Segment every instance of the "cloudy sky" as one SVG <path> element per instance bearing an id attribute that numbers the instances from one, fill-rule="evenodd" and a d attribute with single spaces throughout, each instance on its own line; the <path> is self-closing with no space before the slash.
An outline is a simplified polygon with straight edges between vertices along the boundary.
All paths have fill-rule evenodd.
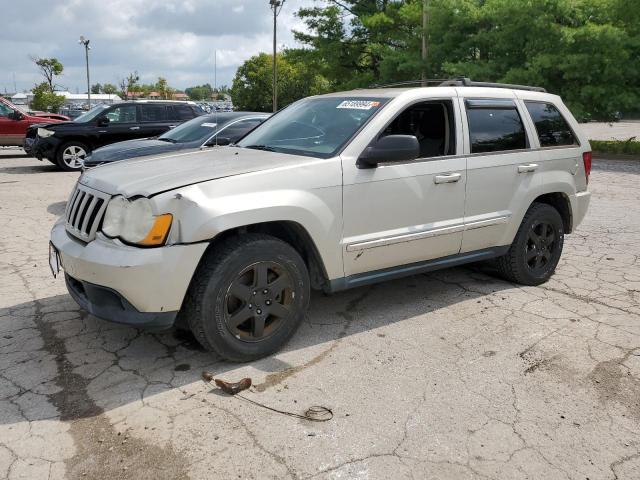
<path id="1" fill-rule="evenodd" d="M 91 40 L 90 62 L 91 83 L 116 83 L 130 72 L 137 70 L 143 83 L 153 82 L 162 74 L 173 87 L 182 88 L 208 82 L 213 84 L 213 52 L 217 49 L 218 83 L 230 85 L 237 66 L 255 53 L 272 50 L 272 20 L 269 0 L 23 0 L 2 0 L 0 9 L 4 20 L 0 29 L 0 92 L 14 91 L 14 80 L 18 91 L 28 90 L 41 79 L 29 56 L 56 57 L 64 64 L 64 73 L 57 83 L 71 91 L 86 91 L 84 50 L 78 43 L 79 36 L 83 35 Z M 295 46 L 291 29 L 303 30 L 303 26 L 294 14 L 300 7 L 313 4 L 315 0 L 287 0 L 279 18 L 278 46 Z"/>

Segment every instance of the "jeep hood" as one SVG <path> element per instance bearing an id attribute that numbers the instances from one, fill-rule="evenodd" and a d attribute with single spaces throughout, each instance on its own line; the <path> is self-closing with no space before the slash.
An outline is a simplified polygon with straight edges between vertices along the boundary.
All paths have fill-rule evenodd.
<path id="1" fill-rule="evenodd" d="M 162 156 L 147 157 L 111 163 L 90 169 L 81 175 L 79 183 L 112 195 L 119 194 L 129 197 L 138 195 L 149 196 L 184 186 L 221 178 L 281 167 L 316 162 L 316 158 L 235 147 L 215 147 L 210 149 L 176 153 Z"/>

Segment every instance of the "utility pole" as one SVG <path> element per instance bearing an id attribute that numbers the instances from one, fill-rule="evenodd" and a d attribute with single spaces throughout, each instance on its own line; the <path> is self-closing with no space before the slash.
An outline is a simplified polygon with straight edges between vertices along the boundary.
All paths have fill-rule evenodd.
<path id="1" fill-rule="evenodd" d="M 423 0 L 422 23 L 422 50 L 421 54 L 422 62 L 422 86 L 427 86 L 427 77 L 426 64 L 428 53 L 428 39 L 427 30 L 429 18 L 428 13 L 429 0 Z"/>
<path id="2" fill-rule="evenodd" d="M 276 60 L 277 48 L 276 44 L 277 30 L 277 17 L 281 11 L 282 7 L 286 0 L 271 0 L 269 1 L 272 11 L 273 9 L 273 112 L 277 112 L 277 67 Z"/>
<path id="3" fill-rule="evenodd" d="M 88 106 L 91 111 L 91 87 L 90 83 L 89 64 L 89 51 L 91 47 L 89 46 L 90 40 L 85 38 L 84 36 L 80 36 L 79 43 L 82 44 L 85 48 L 86 68 L 87 84 Z"/>

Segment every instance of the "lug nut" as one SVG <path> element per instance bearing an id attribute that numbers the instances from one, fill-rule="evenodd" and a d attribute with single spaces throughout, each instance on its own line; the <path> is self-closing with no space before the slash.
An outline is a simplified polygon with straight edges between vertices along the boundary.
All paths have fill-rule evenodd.
<path id="1" fill-rule="evenodd" d="M 253 291 L 253 295 L 257 295 L 257 291 Z"/>
<path id="2" fill-rule="evenodd" d="M 257 309 L 256 313 L 259 315 L 262 314 L 262 310 L 261 309 Z"/>
<path id="3" fill-rule="evenodd" d="M 266 290 L 265 288 L 262 293 L 265 294 L 269 293 L 268 292 L 267 288 Z"/>
<path id="4" fill-rule="evenodd" d="M 252 309 L 253 305 L 250 303 L 248 306 L 249 309 Z"/>
<path id="5" fill-rule="evenodd" d="M 267 306 L 271 305 L 271 301 L 269 300 L 268 299 L 265 303 Z"/>

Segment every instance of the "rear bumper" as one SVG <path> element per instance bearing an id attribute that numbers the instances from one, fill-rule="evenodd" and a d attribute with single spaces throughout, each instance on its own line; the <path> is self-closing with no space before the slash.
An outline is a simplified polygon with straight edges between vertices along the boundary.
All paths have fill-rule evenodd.
<path id="1" fill-rule="evenodd" d="M 572 229 L 575 230 L 582 222 L 587 213 L 590 201 L 591 194 L 588 190 L 583 192 L 579 192 L 571 197 L 572 208 L 573 212 L 573 222 Z"/>
<path id="2" fill-rule="evenodd" d="M 164 328 L 171 326 L 181 305 L 194 272 L 208 244 L 179 245 L 156 248 L 138 248 L 125 245 L 99 237 L 86 244 L 72 236 L 65 230 L 65 222 L 62 217 L 54 226 L 51 232 L 51 241 L 58 251 L 70 294 L 82 308 L 100 318 L 141 327 Z"/>

